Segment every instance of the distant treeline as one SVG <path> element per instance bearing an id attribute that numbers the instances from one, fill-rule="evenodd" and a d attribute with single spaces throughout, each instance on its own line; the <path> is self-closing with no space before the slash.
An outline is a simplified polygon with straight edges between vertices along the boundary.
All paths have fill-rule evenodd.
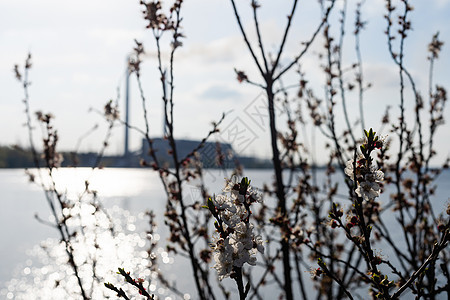
<path id="1" fill-rule="evenodd" d="M 26 149 L 16 146 L 0 146 L 0 168 L 32 168 L 36 167 L 36 163 L 34 160 L 32 152 L 28 149 Z M 92 167 L 98 164 L 98 157 L 97 153 L 84 153 L 62 152 L 64 159 L 60 167 Z M 125 164 L 122 157 L 118 156 L 105 156 L 101 161 L 101 166 L 110 167 L 134 167 L 139 166 L 139 160 L 134 164 L 129 163 Z M 41 157 L 41 153 L 37 153 L 39 166 L 45 166 L 45 162 Z M 130 159 L 126 161 L 131 161 Z"/>
<path id="2" fill-rule="evenodd" d="M 31 168 L 35 166 L 32 155 L 31 151 L 15 146 L 13 147 L 4 146 L 0 146 L 0 168 Z"/>
<path id="3" fill-rule="evenodd" d="M 133 168 L 140 167 L 140 161 L 143 159 L 151 163 L 149 156 L 143 157 L 141 153 L 132 153 L 129 157 L 117 156 L 103 156 L 100 161 L 97 153 L 84 153 L 62 152 L 64 159 L 60 167 L 92 167 L 96 166 L 107 167 L 124 167 Z M 0 146 L 0 168 L 32 168 L 36 167 L 32 153 L 29 149 L 25 149 L 17 146 Z M 235 168 L 235 162 L 247 168 L 271 168 L 271 160 L 249 157 L 243 157 L 237 156 L 236 159 L 225 159 L 224 164 L 224 168 Z M 202 162 L 205 168 L 218 168 L 214 160 L 200 150 Z M 161 162 L 169 167 L 173 167 L 173 163 L 169 156 L 161 155 Z M 45 162 L 40 157 L 39 153 L 39 166 L 45 166 Z M 166 153 L 162 149 L 161 153 Z"/>

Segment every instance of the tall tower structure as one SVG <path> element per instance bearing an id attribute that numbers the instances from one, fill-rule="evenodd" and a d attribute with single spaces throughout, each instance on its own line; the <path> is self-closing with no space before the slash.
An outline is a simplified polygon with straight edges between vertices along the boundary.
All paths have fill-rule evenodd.
<path id="1" fill-rule="evenodd" d="M 129 65 L 130 61 L 130 56 L 127 56 L 126 68 L 125 81 L 125 127 L 124 148 L 124 157 L 128 157 L 129 155 L 129 102 L 130 94 L 129 96 L 130 73 L 130 69 Z"/>

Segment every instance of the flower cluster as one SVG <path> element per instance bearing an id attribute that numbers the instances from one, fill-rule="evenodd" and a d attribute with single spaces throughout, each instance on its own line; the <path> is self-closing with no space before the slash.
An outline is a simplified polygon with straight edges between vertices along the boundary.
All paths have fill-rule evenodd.
<path id="1" fill-rule="evenodd" d="M 36 116 L 38 120 L 43 126 L 44 131 L 46 135 L 43 139 L 43 152 L 41 156 L 44 160 L 48 168 L 51 169 L 60 167 L 62 162 L 63 162 L 64 158 L 62 154 L 56 151 L 56 147 L 59 140 L 58 131 L 53 127 L 52 122 L 54 116 L 49 113 L 45 114 L 40 111 L 36 112 Z"/>
<path id="2" fill-rule="evenodd" d="M 114 104 L 112 100 L 110 100 L 104 107 L 104 116 L 105 116 L 107 120 L 111 121 L 118 120 L 119 118 L 119 112 L 117 104 Z"/>
<path id="3" fill-rule="evenodd" d="M 372 159 L 370 153 L 375 149 L 379 149 L 383 146 L 383 142 L 370 128 L 370 131 L 365 133 L 367 138 L 364 144 L 361 145 L 362 154 L 357 158 L 356 162 L 352 159 L 347 162 L 345 170 L 345 174 L 358 184 L 355 190 L 357 195 L 365 200 L 369 201 L 374 199 L 380 195 L 381 188 L 384 177 L 384 173 L 376 168 L 372 163 Z"/>
<path id="4" fill-rule="evenodd" d="M 216 263 L 214 267 L 217 271 L 220 280 L 231 275 L 235 271 L 235 268 L 241 268 L 246 263 L 252 265 L 256 265 L 256 252 L 264 253 L 264 249 L 262 237 L 254 234 L 254 225 L 248 221 L 251 214 L 250 205 L 256 202 L 261 202 L 261 194 L 250 186 L 250 182 L 247 178 L 243 178 L 239 183 L 235 177 L 231 180 L 228 180 L 226 186 L 223 190 L 224 194 L 218 195 L 209 199 L 207 207 L 216 219 L 215 227 L 219 235 L 213 243 L 212 248 L 214 251 L 214 259 Z"/>
<path id="5" fill-rule="evenodd" d="M 356 165 L 352 159 L 346 163 L 345 174 L 355 181 L 355 177 L 358 186 L 355 191 L 357 195 L 365 200 L 371 200 L 379 196 L 381 188 L 381 183 L 384 179 L 384 174 L 381 170 L 377 170 L 374 166 L 368 166 L 364 163 L 365 159 L 361 157 L 356 161 Z M 356 166 L 356 169 L 353 167 Z"/>

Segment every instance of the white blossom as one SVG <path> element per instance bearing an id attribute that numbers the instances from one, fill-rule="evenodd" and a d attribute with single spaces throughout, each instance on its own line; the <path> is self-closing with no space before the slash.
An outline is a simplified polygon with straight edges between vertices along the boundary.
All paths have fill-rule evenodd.
<path id="1" fill-rule="evenodd" d="M 382 182 L 384 179 L 384 173 L 380 170 L 376 170 L 376 168 L 372 166 L 370 171 L 371 172 L 365 175 L 365 179 L 366 181 L 375 182 Z"/>
<path id="2" fill-rule="evenodd" d="M 263 247 L 264 242 L 261 236 L 259 235 L 254 238 L 254 244 L 255 244 L 257 249 L 260 253 L 264 254 L 264 245 Z"/>
<path id="3" fill-rule="evenodd" d="M 380 170 L 373 166 L 356 165 L 356 172 L 354 169 L 354 165 L 353 158 L 346 163 L 345 174 L 355 181 L 355 172 L 356 174 L 356 179 L 357 187 L 355 191 L 357 195 L 367 201 L 375 199 L 377 197 L 379 197 L 381 189 L 381 184 L 384 179 L 384 173 Z"/>
<path id="4" fill-rule="evenodd" d="M 243 249 L 248 250 L 252 249 L 253 247 L 253 224 L 247 224 L 243 222 L 239 222 L 234 229 L 235 231 L 230 236 L 230 244 L 239 243 L 243 245 Z"/>
<path id="5" fill-rule="evenodd" d="M 353 159 L 349 159 L 351 160 L 347 161 L 346 166 L 344 171 L 347 176 L 349 176 L 353 181 L 354 179 L 354 170 L 353 166 L 354 162 Z"/>
<path id="6" fill-rule="evenodd" d="M 238 179 L 236 176 L 232 176 L 231 179 L 226 179 L 226 185 L 223 189 L 222 191 L 226 193 L 232 193 L 232 195 L 236 196 L 236 191 L 234 188 L 235 186 L 239 184 Z"/>
<path id="7" fill-rule="evenodd" d="M 219 280 L 221 280 L 224 278 L 229 276 L 232 270 L 233 266 L 233 251 L 231 245 L 229 245 L 228 240 L 221 240 L 222 245 L 219 246 L 215 248 L 214 259 L 216 263 L 214 267 L 217 271 L 218 272 Z"/>
<path id="8" fill-rule="evenodd" d="M 257 260 L 256 256 L 257 252 L 264 253 L 264 243 L 261 236 L 256 236 L 254 232 L 254 225 L 248 221 L 250 213 L 248 210 L 249 205 L 255 202 L 262 202 L 262 197 L 258 190 L 248 186 L 245 195 L 240 194 L 241 183 L 237 180 L 235 176 L 231 180 L 227 180 L 227 184 L 223 191 L 226 194 L 214 196 L 213 203 L 217 212 L 216 216 L 222 227 L 221 236 L 211 245 L 214 252 L 214 259 L 216 263 L 214 267 L 217 271 L 219 280 L 229 276 L 235 267 L 241 268 L 246 263 L 250 265 L 255 265 Z"/>
<path id="9" fill-rule="evenodd" d="M 220 210 L 229 210 L 233 212 L 235 212 L 235 206 L 232 205 L 231 200 L 227 196 L 223 195 L 217 195 L 214 199 L 213 201 L 215 206 Z"/>
<path id="10" fill-rule="evenodd" d="M 262 198 L 262 194 L 257 188 L 249 187 L 248 193 L 256 202 L 261 203 L 262 203 L 263 199 Z"/>
<path id="11" fill-rule="evenodd" d="M 365 181 L 360 183 L 355 191 L 359 197 L 363 198 L 363 199 L 368 201 L 374 199 L 380 195 L 380 187 L 378 183 L 374 182 Z"/>

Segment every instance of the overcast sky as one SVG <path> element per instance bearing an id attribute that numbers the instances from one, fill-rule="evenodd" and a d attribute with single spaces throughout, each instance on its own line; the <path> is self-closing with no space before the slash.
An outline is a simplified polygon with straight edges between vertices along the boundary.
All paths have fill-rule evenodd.
<path id="1" fill-rule="evenodd" d="M 121 0 L 84 0 L 72 1 L 50 0 L 0 0 L 0 110 L 1 144 L 27 146 L 24 109 L 22 102 L 23 92 L 12 71 L 14 63 L 22 64 L 28 52 L 33 54 L 33 67 L 31 71 L 30 103 L 33 111 L 40 110 L 56 115 L 55 124 L 60 134 L 60 149 L 72 150 L 81 136 L 96 124 L 101 125 L 99 129 L 82 143 L 81 150 L 94 151 L 99 150 L 107 125 L 98 114 L 88 112 L 91 107 L 100 110 L 107 101 L 116 97 L 118 85 L 123 91 L 126 56 L 134 46 L 134 38 L 144 42 L 147 53 L 142 71 L 144 87 L 148 102 L 152 136 L 160 136 L 162 129 L 160 90 L 154 56 L 155 50 L 151 32 L 146 30 L 139 1 Z M 245 114 L 259 102 L 261 90 L 237 82 L 233 68 L 245 70 L 252 80 L 260 81 L 240 35 L 229 0 L 185 0 L 183 12 L 185 40 L 176 57 L 175 74 L 175 131 L 178 138 L 202 138 L 207 132 L 211 121 L 218 120 L 222 112 L 233 110 L 224 122 L 225 129 L 237 124 L 250 129 L 246 144 L 233 145 L 242 153 L 270 157 L 269 142 L 266 128 L 258 126 L 258 121 Z M 397 70 L 390 60 L 386 45 L 384 13 L 384 0 L 367 0 L 363 10 L 363 17 L 368 23 L 362 37 L 362 54 L 365 61 L 365 76 L 374 86 L 366 94 L 366 123 L 377 129 L 386 104 L 398 105 Z M 413 31 L 406 43 L 407 54 L 405 60 L 424 95 L 427 95 L 427 45 L 435 32 L 440 31 L 440 39 L 445 42 L 440 61 L 436 64 L 435 82 L 450 87 L 450 1 L 446 0 L 411 1 L 415 9 L 412 13 Z M 320 11 L 316 0 L 302 0 L 299 6 L 281 64 L 286 64 L 301 48 L 300 43 L 308 39 L 320 20 Z M 281 38 L 280 33 L 286 21 L 290 1 L 261 1 L 260 21 L 266 48 L 274 53 Z M 316 53 L 322 50 L 322 43 L 317 39 L 310 54 L 301 63 L 318 96 L 322 96 L 323 81 Z M 131 79 L 131 124 L 143 127 L 141 104 L 135 80 Z M 350 0 L 345 55 L 347 64 L 355 62 L 352 28 L 354 20 L 354 1 Z M 441 158 L 449 154 L 449 126 L 440 129 L 437 147 L 441 149 Z M 121 153 L 123 149 L 123 128 L 116 128 L 108 153 Z M 243 13 L 244 24 L 253 37 L 253 30 L 248 1 L 237 0 Z M 353 123 L 358 117 L 356 94 L 349 98 L 349 113 Z M 132 132 L 131 141 L 133 150 L 140 147 L 140 135 Z M 298 79 L 294 74 L 285 78 L 285 85 L 295 83 Z M 450 116 L 448 109 L 445 114 L 448 120 Z M 332 18 L 337 19 L 337 9 Z M 394 108 L 393 117 L 398 112 Z"/>

